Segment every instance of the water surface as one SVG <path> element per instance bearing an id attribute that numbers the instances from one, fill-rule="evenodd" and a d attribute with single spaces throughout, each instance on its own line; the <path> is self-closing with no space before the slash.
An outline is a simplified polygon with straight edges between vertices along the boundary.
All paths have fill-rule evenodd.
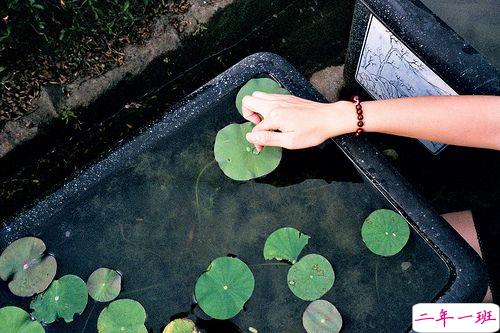
<path id="1" fill-rule="evenodd" d="M 286 278 L 288 266 L 265 261 L 261 252 L 268 234 L 281 227 L 292 226 L 311 236 L 310 243 L 301 254 L 318 253 L 329 259 L 336 273 L 335 286 L 323 297 L 336 305 L 343 317 L 345 332 L 397 332 L 406 330 L 411 320 L 411 307 L 414 303 L 432 301 L 449 279 L 449 270 L 431 248 L 413 230 L 409 242 L 402 252 L 390 258 L 379 257 L 368 251 L 361 240 L 360 229 L 364 218 L 373 210 L 392 207 L 372 186 L 358 175 L 354 168 L 333 143 L 302 151 L 285 151 L 282 162 L 277 170 L 263 179 L 244 182 L 233 181 L 224 176 L 213 159 L 213 143 L 218 130 L 231 122 L 243 122 L 234 106 L 235 93 L 220 99 L 217 105 L 188 125 L 168 136 L 86 192 L 78 201 L 66 201 L 62 210 L 29 232 L 44 240 L 49 250 L 58 260 L 58 276 L 75 273 L 85 280 L 97 267 L 111 267 L 123 273 L 123 290 L 119 297 L 135 299 L 143 304 L 148 315 L 147 327 L 157 333 L 173 317 L 188 316 L 195 320 L 205 332 L 247 332 L 250 326 L 261 332 L 303 332 L 301 315 L 309 303 L 296 298 L 287 287 Z M 255 291 L 244 310 L 230 322 L 211 321 L 192 303 L 195 281 L 215 257 L 234 254 L 247 263 L 255 275 Z M 59 323 L 48 327 L 47 332 L 95 332 L 98 313 L 106 305 L 90 301 L 85 312 L 69 325 Z M 17 304 L 27 309 L 28 302 L 12 296 L 2 281 L 0 285 L 0 305 Z M 0 236 L 12 236 L 6 228 Z"/>

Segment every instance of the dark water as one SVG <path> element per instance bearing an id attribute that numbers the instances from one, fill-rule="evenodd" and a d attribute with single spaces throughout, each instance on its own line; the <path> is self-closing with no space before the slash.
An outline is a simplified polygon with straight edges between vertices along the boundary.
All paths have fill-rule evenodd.
<path id="1" fill-rule="evenodd" d="M 437 15 L 488 59 L 497 69 L 500 69 L 500 41 L 498 37 L 500 34 L 500 4 L 498 0 L 420 0 Z"/>
<path id="2" fill-rule="evenodd" d="M 288 266 L 264 261 L 262 253 L 265 238 L 279 227 L 292 226 L 311 236 L 310 243 L 301 254 L 318 253 L 329 259 L 336 273 L 335 286 L 323 297 L 336 305 L 343 317 L 345 332 L 401 332 L 408 328 L 411 318 L 411 306 L 418 302 L 431 301 L 447 283 L 450 274 L 446 266 L 426 243 L 413 230 L 409 242 L 402 252 L 390 258 L 379 257 L 368 251 L 361 240 L 360 229 L 364 219 L 372 210 L 391 207 L 369 183 L 363 180 L 333 143 L 302 151 L 286 151 L 278 169 L 270 175 L 257 181 L 237 182 L 226 178 L 213 160 L 213 143 L 217 131 L 228 123 L 241 120 L 234 107 L 234 93 L 220 100 L 218 106 L 142 153 L 134 161 L 89 190 L 76 202 L 65 202 L 61 212 L 40 223 L 31 233 L 44 240 L 48 249 L 58 260 L 58 275 L 75 274 L 86 280 L 92 271 L 99 267 L 111 267 L 123 273 L 123 288 L 120 298 L 132 298 L 142 303 L 148 315 L 147 326 L 156 333 L 175 316 L 187 315 L 196 321 L 205 332 L 247 332 L 250 326 L 261 332 L 303 332 L 301 315 L 309 303 L 296 298 L 287 287 L 286 278 Z M 256 285 L 254 293 L 244 310 L 230 322 L 209 321 L 198 308 L 192 311 L 194 285 L 197 278 L 214 258 L 232 253 L 247 263 L 255 275 Z M 97 317 L 104 304 L 95 305 L 90 301 L 85 312 L 69 325 L 59 323 L 48 328 L 47 332 L 83 332 L 95 332 Z M 2 281 L 0 285 L 0 305 L 17 304 L 27 309 L 27 302 L 12 296 Z M 13 236 L 5 227 L 0 236 Z"/>

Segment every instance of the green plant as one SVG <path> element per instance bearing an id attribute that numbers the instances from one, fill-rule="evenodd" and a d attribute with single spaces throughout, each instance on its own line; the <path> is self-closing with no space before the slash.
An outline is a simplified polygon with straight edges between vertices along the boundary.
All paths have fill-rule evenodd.
<path id="1" fill-rule="evenodd" d="M 298 297 L 304 300 L 310 301 L 319 299 L 321 297 L 332 288 L 335 279 L 335 275 L 332 267 L 328 260 L 322 256 L 317 254 L 310 254 L 303 257 L 289 269 L 287 278 L 289 289 Z"/>
<path id="2" fill-rule="evenodd" d="M 30 307 L 34 310 L 33 315 L 36 319 L 44 323 L 49 324 L 61 318 L 66 322 L 72 322 L 74 314 L 81 314 L 84 310 L 88 301 L 88 295 L 85 283 L 82 279 L 74 275 L 65 275 L 58 280 L 54 280 L 47 290 L 38 296 L 31 302 Z"/>
<path id="3" fill-rule="evenodd" d="M 342 318 L 339 312 L 335 306 L 329 302 L 324 300 L 317 300 L 309 304 L 304 313 L 302 319 L 303 325 L 307 333 L 339 333 L 342 326 Z"/>
<path id="4" fill-rule="evenodd" d="M 254 146 L 247 141 L 245 136 L 252 130 L 253 124 L 249 122 L 241 124 L 230 124 L 219 131 L 216 136 L 214 147 L 214 152 L 215 158 L 225 175 L 232 179 L 241 181 L 248 180 L 266 175 L 276 169 L 281 159 L 282 149 L 278 147 L 266 147 L 259 153 Z"/>
<path id="5" fill-rule="evenodd" d="M 61 111 L 60 116 L 61 120 L 65 122 L 65 124 L 70 124 L 68 123 L 74 120 L 77 119 L 77 116 L 73 109 L 69 107 L 64 107 Z"/>
<path id="6" fill-rule="evenodd" d="M 8 306 L 6 307 L 0 308 L 0 332 L 7 333 L 43 333 L 45 332 L 41 324 L 35 321 L 33 321 L 28 313 L 22 309 L 12 306 Z"/>
<path id="7" fill-rule="evenodd" d="M 44 243 L 40 239 L 33 237 L 25 237 L 17 240 L 10 244 L 3 252 L 0 257 L 0 278 L 5 281 L 10 280 L 8 286 L 11 292 L 17 296 L 28 297 L 44 291 L 52 281 L 56 273 L 57 265 L 55 258 L 53 256 L 44 254 L 46 248 Z"/>
<path id="8" fill-rule="evenodd" d="M 105 38 L 119 36 L 129 31 L 131 27 L 144 19 L 144 13 L 150 4 L 149 0 L 77 0 L 73 1 L 55 0 L 5 0 L 6 4 L 0 10 L 0 16 L 4 21 L 0 26 L 0 49 L 10 49 L 14 55 L 17 51 L 30 52 L 30 49 L 43 48 L 49 49 L 60 46 L 62 41 L 66 43 L 81 40 L 81 38 L 90 34 L 94 36 L 101 36 Z"/>
<path id="9" fill-rule="evenodd" d="M 105 268 L 99 268 L 90 275 L 87 282 L 87 287 L 89 295 L 95 300 L 99 302 L 108 302 L 113 300 L 119 295 L 121 288 L 121 275 L 116 271 L 111 269 Z"/>
<path id="10" fill-rule="evenodd" d="M 207 29 L 206 25 L 202 24 L 201 24 L 197 25 L 197 26 L 195 30 L 192 34 L 193 36 L 202 35 L 204 31 L 208 30 Z"/>
<path id="11" fill-rule="evenodd" d="M 205 313 L 215 319 L 225 320 L 233 317 L 239 313 L 243 308 L 244 304 L 248 301 L 252 294 L 254 289 L 255 283 L 254 277 L 251 271 L 245 263 L 239 259 L 230 257 L 219 257 L 211 262 L 208 268 L 198 279 L 195 286 L 195 296 L 199 306 Z"/>
<path id="12" fill-rule="evenodd" d="M 269 78 L 258 78 L 256 79 L 252 79 L 247 82 L 239 91 L 236 98 L 236 106 L 239 113 L 242 114 L 242 100 L 244 96 L 251 95 L 256 91 L 264 92 L 274 94 L 291 94 L 287 90 L 283 88 L 275 81 Z"/>
<path id="13" fill-rule="evenodd" d="M 371 213 L 366 219 L 363 224 L 361 231 L 362 238 L 369 250 L 376 254 L 383 256 L 391 256 L 400 252 L 404 247 L 408 241 L 410 236 L 410 230 L 408 224 L 402 216 L 392 210 L 384 209 L 380 209 Z"/>
<path id="14" fill-rule="evenodd" d="M 310 238 L 309 236 L 302 233 L 296 229 L 289 227 L 284 227 L 273 232 L 266 240 L 264 248 L 264 258 L 267 260 L 277 259 L 275 260 L 286 260 L 294 264 L 303 248 L 307 245 Z"/>
<path id="15" fill-rule="evenodd" d="M 198 331 L 194 323 L 194 322 L 189 319 L 185 318 L 181 318 L 183 319 L 176 319 L 171 322 L 167 325 L 163 331 L 163 333 L 198 333 Z"/>
<path id="16" fill-rule="evenodd" d="M 147 330 L 144 324 L 146 319 L 146 312 L 140 303 L 134 300 L 128 299 L 121 299 L 113 302 L 103 309 L 99 315 L 97 325 L 99 333 L 120 333 L 124 332 L 135 333 L 147 333 Z"/>

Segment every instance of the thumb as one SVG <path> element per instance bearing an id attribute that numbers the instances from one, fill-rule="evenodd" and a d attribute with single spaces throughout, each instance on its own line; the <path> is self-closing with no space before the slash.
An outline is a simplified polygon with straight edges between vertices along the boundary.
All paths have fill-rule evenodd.
<path id="1" fill-rule="evenodd" d="M 288 142 L 288 138 L 289 134 L 285 133 L 269 131 L 254 131 L 246 134 L 246 140 L 255 145 L 268 146 L 285 147 L 287 142 Z"/>

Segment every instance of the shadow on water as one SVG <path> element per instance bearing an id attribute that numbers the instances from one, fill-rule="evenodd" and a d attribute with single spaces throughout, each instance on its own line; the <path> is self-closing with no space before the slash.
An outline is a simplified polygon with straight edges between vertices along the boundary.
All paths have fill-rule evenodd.
<path id="1" fill-rule="evenodd" d="M 272 173 L 260 179 L 255 180 L 258 183 L 264 183 L 279 187 L 288 186 L 301 183 L 308 179 L 321 179 L 326 182 L 325 186 L 333 182 L 352 182 L 361 183 L 363 178 L 352 168 L 352 164 L 345 157 L 341 151 L 329 143 L 325 143 L 312 150 L 303 150 L 297 151 L 292 154 L 284 154 L 281 165 L 278 173 Z M 306 160 L 308 167 L 296 169 L 287 168 L 282 166 L 291 165 L 303 165 Z"/>

